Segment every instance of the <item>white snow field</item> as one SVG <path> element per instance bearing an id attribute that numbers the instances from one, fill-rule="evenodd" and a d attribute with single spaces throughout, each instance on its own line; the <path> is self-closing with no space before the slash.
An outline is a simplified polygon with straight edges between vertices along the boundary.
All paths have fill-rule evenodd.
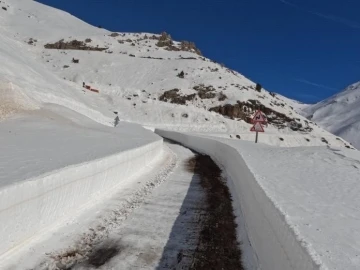
<path id="1" fill-rule="evenodd" d="M 303 110 L 303 114 L 311 119 L 327 130 L 343 138 L 353 144 L 356 148 L 360 149 L 360 108 L 359 110 L 360 102 L 360 81 L 344 89 L 343 91 L 316 104 L 307 106 Z"/>
<path id="2" fill-rule="evenodd" d="M 37 244 L 23 250 L 0 262 L 1 269 L 68 269 L 67 267 L 74 269 L 168 269 L 172 266 L 181 267 L 189 263 L 185 257 L 179 265 L 177 254 L 183 249 L 190 251 L 196 248 L 197 241 L 200 225 L 187 227 L 192 224 L 196 225 L 204 203 L 204 191 L 200 185 L 198 177 L 187 170 L 187 161 L 196 155 L 190 150 L 178 145 L 168 144 L 164 148 L 165 154 L 146 175 L 139 177 L 135 181 L 129 181 L 111 197 L 83 212 L 79 218 L 69 221 L 66 226 L 42 238 Z M 117 254 L 101 267 L 92 266 L 88 261 L 89 256 L 95 249 L 115 247 L 119 250 Z"/>
<path id="3" fill-rule="evenodd" d="M 61 107 L 50 106 L 51 111 L 45 109 L 34 111 L 28 114 L 10 118 L 0 124 L 0 152 L 4 153 L 0 160 L 0 239 L 0 257 L 7 257 L 13 251 L 26 244 L 38 235 L 63 223 L 66 219 L 74 217 L 89 205 L 96 203 L 115 190 L 120 188 L 125 182 L 135 178 L 145 172 L 147 167 L 158 161 L 163 156 L 162 139 L 158 136 L 134 124 L 121 123 L 117 128 L 111 128 L 95 123 L 85 117 Z"/>
<path id="4" fill-rule="evenodd" d="M 270 123 L 267 131 L 273 134 L 297 136 L 296 144 L 309 145 L 305 138 L 313 137 L 311 145 L 329 145 L 341 147 L 350 146 L 297 113 L 286 100 L 263 89 L 259 92 L 255 90 L 255 83 L 238 73 L 195 53 L 195 49 L 182 51 L 180 42 L 173 41 L 170 50 L 165 46 L 157 46 L 160 36 L 147 33 L 114 33 L 91 26 L 65 12 L 28 0 L 5 0 L 0 3 L 8 10 L 0 10 L 0 41 L 2 45 L 0 49 L 0 59 L 3 64 L 0 68 L 0 116 L 4 118 L 19 111 L 41 108 L 46 103 L 58 104 L 69 108 L 105 125 L 111 125 L 114 118 L 113 110 L 118 112 L 120 120 L 129 121 L 152 127 L 183 131 L 207 132 L 229 134 L 248 133 L 251 126 L 244 119 L 252 114 L 257 107 L 264 107 L 269 110 L 268 119 L 275 119 L 274 112 L 286 120 L 281 124 Z M 75 40 L 93 48 L 108 48 L 102 51 L 68 49 L 64 50 L 44 48 L 46 44 L 60 41 L 67 42 Z M 208 110 L 221 106 L 233 106 L 241 102 L 244 115 L 235 109 L 236 114 L 233 118 Z M 177 95 L 190 98 L 181 105 L 170 100 L 160 101 L 161 94 L 172 89 L 178 89 Z M 83 82 L 100 91 L 98 93 L 85 90 L 82 86 Z M 201 96 L 196 87 L 207 87 L 210 92 Z M 184 72 L 184 79 L 176 76 L 182 71 Z M 306 129 L 307 131 L 297 130 L 299 126 Z M 74 63 L 71 59 L 78 59 L 79 63 Z M 279 144 L 277 139 L 269 142 Z"/>
<path id="5" fill-rule="evenodd" d="M 280 148 L 236 140 L 213 138 L 169 131 L 155 130 L 161 136 L 176 141 L 201 153 L 210 155 L 226 172 L 231 189 L 239 225 L 238 238 L 242 241 L 243 257 L 246 265 L 252 265 L 249 269 L 256 269 L 255 264 L 260 269 L 270 269 L 285 270 L 296 269 L 300 270 L 321 269 L 343 269 L 352 270 L 359 269 L 360 261 L 360 234 L 358 228 L 360 228 L 360 200 L 358 195 L 360 191 L 360 155 L 358 151 L 334 149 L 327 147 L 312 147 Z"/>
<path id="6" fill-rule="evenodd" d="M 344 269 L 359 269 L 360 261 L 359 181 L 360 156 L 349 143 L 323 129 L 299 114 L 312 111 L 314 121 L 358 146 L 357 125 L 358 84 L 333 98 L 311 108 L 265 90 L 255 91 L 256 84 L 239 73 L 198 54 L 195 48 L 183 48 L 185 43 L 171 41 L 171 46 L 158 46 L 160 41 L 169 42 L 170 36 L 145 33 L 114 33 L 91 26 L 65 12 L 28 0 L 1 0 L 0 7 L 0 201 L 0 269 L 23 269 L 40 262 L 39 269 L 56 269 L 56 264 L 75 259 L 56 250 L 72 248 L 76 237 L 86 233 L 74 247 L 82 251 L 73 256 L 86 256 L 91 242 L 107 238 L 113 225 L 119 229 L 118 235 L 136 228 L 140 236 L 129 236 L 128 241 L 136 247 L 139 254 L 128 254 L 129 261 L 117 256 L 108 269 L 116 268 L 117 263 L 126 268 L 144 266 L 135 260 L 142 254 L 141 244 L 146 243 L 155 248 L 147 265 L 154 268 L 189 183 L 189 174 L 173 175 L 174 182 L 159 187 L 153 197 L 145 198 L 172 172 L 180 172 L 174 165 L 174 155 L 165 147 L 161 138 L 149 130 L 157 129 L 160 134 L 210 156 L 223 166 L 228 176 L 239 224 L 239 238 L 242 242 L 244 264 L 249 269 L 279 270 Z M 263 108 L 270 123 L 260 138 L 262 144 L 256 145 L 243 140 L 253 141 L 254 135 L 250 131 L 249 117 L 259 108 Z M 122 210 L 98 206 L 114 193 L 118 194 L 115 204 Z M 44 47 L 50 43 L 64 44 L 74 40 L 72 48 L 50 49 Z M 86 231 L 93 217 L 88 210 L 93 208 L 98 219 L 90 232 Z M 162 206 L 159 200 L 171 201 L 173 207 Z M 189 156 L 188 150 L 179 150 L 181 159 Z M 154 219 L 154 227 L 138 226 Z M 146 200 L 157 207 L 139 207 Z M 163 220 L 158 215 L 162 210 L 169 217 Z M 53 261 L 42 260 L 48 251 Z M 97 91 L 90 91 L 83 87 L 83 82 Z M 161 238 L 154 237 L 156 230 L 161 230 Z M 79 50 L 79 44 L 94 50 Z M 114 128 L 116 115 L 121 122 Z M 126 220 L 130 212 L 134 214 L 132 219 Z M 166 99 L 163 95 L 174 89 Z M 125 222 L 118 226 L 117 219 Z"/>

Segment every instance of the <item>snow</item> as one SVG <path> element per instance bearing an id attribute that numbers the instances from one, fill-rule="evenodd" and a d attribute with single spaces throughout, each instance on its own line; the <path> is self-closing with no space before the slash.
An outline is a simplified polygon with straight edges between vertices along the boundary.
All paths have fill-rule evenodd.
<path id="1" fill-rule="evenodd" d="M 109 235 L 109 239 L 113 242 L 118 243 L 122 248 L 121 253 L 102 268 L 107 269 L 172 269 L 175 267 L 180 268 L 182 264 L 186 267 L 186 257 L 179 262 L 178 257 L 179 252 L 183 250 L 186 252 L 194 251 L 197 245 L 197 239 L 196 234 L 199 234 L 200 225 L 188 227 L 190 225 L 196 224 L 200 213 L 200 206 L 204 201 L 204 192 L 198 180 L 194 174 L 186 170 L 187 161 L 195 155 L 189 150 L 177 145 L 168 145 L 177 154 L 178 164 L 167 181 L 157 188 L 150 197 L 146 199 L 143 206 L 135 210 L 131 216 Z M 73 269 L 97 269 L 94 267 L 84 266 L 86 267 L 76 267 Z"/>
<path id="2" fill-rule="evenodd" d="M 318 103 L 310 106 L 304 109 L 304 115 L 311 117 L 311 119 L 327 130 L 343 138 L 353 144 L 356 148 L 360 149 L 360 112 L 359 108 L 360 102 L 360 82 L 351 85 L 341 92 Z"/>
<path id="3" fill-rule="evenodd" d="M 302 114 L 303 111 L 307 109 L 306 108 L 310 106 L 310 104 L 306 104 L 293 99 L 291 99 L 279 94 L 277 94 L 278 97 L 284 101 L 290 106 L 294 108 L 294 109 L 297 113 Z"/>
<path id="4" fill-rule="evenodd" d="M 0 247 L 0 255 L 6 257 L 7 253 L 20 247 L 42 232 L 58 226 L 69 216 L 74 216 L 88 206 L 101 200 L 113 190 L 120 188 L 123 182 L 143 172 L 146 167 L 157 161 L 162 155 L 162 139 L 151 132 L 133 124 L 122 123 L 116 128 L 110 128 L 92 122 L 88 119 L 73 112 L 51 106 L 53 113 L 43 110 L 36 111 L 31 114 L 6 120 L 1 124 L 0 141 L 1 153 L 7 153 L 0 161 L 1 172 L 0 177 L 0 221 L 0 236 L 2 240 Z M 55 114 L 56 109 L 62 114 Z"/>
<path id="5" fill-rule="evenodd" d="M 215 138 L 206 138 L 202 136 L 157 130 L 156 132 L 165 137 L 179 142 L 200 152 L 208 154 L 224 168 L 227 174 L 234 201 L 234 207 L 239 217 L 239 239 L 244 243 L 242 247 L 245 254 L 245 259 L 251 262 L 251 258 L 257 258 L 260 269 L 354 269 L 358 269 L 360 262 L 360 235 L 358 231 L 360 224 L 358 217 L 360 213 L 360 201 L 358 195 L 360 191 L 360 155 L 358 151 L 325 147 L 313 147 L 281 148 L 235 140 Z M 249 238 L 250 244 L 246 243 Z"/>
<path id="6" fill-rule="evenodd" d="M 154 269 L 168 265 L 178 264 L 177 255 L 182 249 L 190 250 L 196 247 L 197 241 L 194 235 L 200 227 L 187 228 L 187 224 L 195 224 L 200 207 L 193 206 L 204 201 L 204 191 L 199 184 L 199 179 L 186 169 L 188 159 L 194 156 L 193 152 L 179 145 L 167 144 L 164 149 L 165 154 L 159 161 L 154 163 L 151 169 L 141 176 L 128 181 L 111 197 L 99 204 L 84 211 L 78 219 L 68 221 L 67 226 L 48 234 L 29 249 L 25 248 L 10 258 L 0 263 L 0 267 L 10 267 L 14 270 L 27 268 L 36 269 L 53 269 L 61 262 L 64 266 L 75 262 L 79 263 L 71 269 L 94 269 L 82 261 L 86 261 L 86 255 L 93 251 L 90 247 L 95 248 L 112 246 L 120 247 L 121 251 L 100 269 L 133 269 L 137 267 L 144 269 Z M 78 257 L 65 257 L 61 255 L 73 250 L 78 253 Z M 29 256 L 23 256 L 24 252 Z"/>
<path id="7" fill-rule="evenodd" d="M 98 159 L 121 152 L 142 146 L 157 140 L 159 138 L 151 132 L 146 131 L 142 127 L 135 124 L 125 123 L 120 123 L 115 129 L 95 123 L 83 116 L 61 107 L 51 105 L 45 109 L 34 111 L 25 115 L 4 121 L 0 126 L 0 152 L 6 153 L 6 157 L 0 160 L 0 167 L 3 168 L 0 173 L 0 188 L 4 186 L 13 184 L 73 165 Z"/>
<path id="8" fill-rule="evenodd" d="M 162 140 L 150 131 L 156 130 L 164 136 L 176 139 L 198 151 L 209 154 L 224 167 L 228 176 L 239 224 L 238 235 L 243 244 L 245 265 L 249 268 L 286 270 L 293 269 L 355 269 L 359 263 L 360 237 L 357 232 L 360 203 L 357 197 L 360 162 L 359 151 L 344 149 L 350 145 L 330 132 L 343 137 L 359 148 L 359 83 L 352 85 L 343 92 L 316 105 L 301 104 L 277 94 L 271 94 L 263 88 L 261 92 L 254 91 L 255 83 L 240 74 L 195 53 L 180 51 L 168 51 L 157 46 L 150 33 L 121 33 L 116 37 L 110 36 L 111 32 L 91 26 L 65 12 L 28 0 L 2 0 L 0 6 L 6 6 L 7 10 L 0 9 L 0 149 L 4 154 L 0 161 L 0 236 L 2 240 L 0 247 L 1 261 L 22 257 L 17 252 L 24 249 L 33 255 L 34 264 L 44 249 L 31 250 L 31 246 L 42 234 L 56 231 L 72 218 L 82 224 L 77 218 L 84 210 L 115 192 L 130 195 L 136 190 L 135 180 L 151 171 L 160 169 L 164 155 Z M 270 124 L 259 138 L 261 144 L 255 145 L 249 142 L 254 140 L 254 134 L 250 132 L 251 125 L 240 119 L 231 119 L 209 111 L 211 107 L 255 100 L 304 126 L 309 125 L 313 130 L 309 132 L 294 132 L 289 126 L 280 129 Z M 196 93 L 193 87 L 201 84 L 214 86 L 216 97 L 211 99 L 196 99 L 183 105 L 162 102 L 158 99 L 165 91 L 178 88 L 181 95 Z M 44 49 L 44 45 L 62 40 L 66 41 L 91 39 L 88 45 L 108 48 L 105 52 Z M 169 220 L 150 228 L 164 231 L 163 237 L 154 244 L 161 246 L 176 212 L 176 207 L 168 211 Z M 73 235 L 68 232 L 64 236 L 60 232 L 50 250 L 70 244 Z M 137 219 L 144 223 L 149 213 L 138 210 L 135 218 L 124 225 L 123 230 L 129 230 L 136 225 Z M 173 198 L 179 203 L 183 194 L 174 194 L 176 187 L 170 185 L 161 190 L 173 192 L 153 200 Z M 88 91 L 81 86 L 83 82 L 99 90 L 99 93 Z M 176 76 L 181 71 L 185 72 L 184 80 Z M 224 100 L 218 100 L 221 92 L 228 97 Z M 138 238 L 128 240 L 138 246 Z M 121 122 L 114 128 L 116 115 Z M 313 117 L 311 122 L 300 114 Z M 72 58 L 79 59 L 79 64 L 72 63 Z M 68 239 L 61 245 L 62 236 Z M 187 181 L 180 189 L 186 190 Z M 188 132 L 182 134 L 173 131 Z M 155 257 L 159 256 L 158 248 Z"/>
<path id="9" fill-rule="evenodd" d="M 3 64 L 0 68 L 0 120 L 20 112 L 41 108 L 49 103 L 63 106 L 82 114 L 102 124 L 111 126 L 114 118 L 113 110 L 117 112 L 120 120 L 132 122 L 147 126 L 182 131 L 206 132 L 227 134 L 250 133 L 250 125 L 242 120 L 235 121 L 207 110 L 212 107 L 228 104 L 235 104 L 239 101 L 258 100 L 264 105 L 297 120 L 303 126 L 307 125 L 307 120 L 290 107 L 294 104 L 280 95 L 273 96 L 264 89 L 260 92 L 254 91 L 255 83 L 240 74 L 195 53 L 182 51 L 168 51 L 155 45 L 157 40 L 151 39 L 152 33 L 120 33 L 115 37 L 110 36 L 111 32 L 91 26 L 65 12 L 40 4 L 35 1 L 14 0 L 2 2 L 9 10 L 0 12 L 0 20 L 3 26 L 0 30 L 0 59 Z M 159 100 L 159 96 L 165 91 L 176 88 L 180 89 L 180 94 L 191 94 L 197 92 L 192 88 L 200 84 L 211 85 L 215 88 L 216 97 L 212 99 L 197 99 L 182 105 L 166 103 Z M 345 147 L 346 142 L 336 140 L 336 137 L 309 122 L 314 131 L 304 134 L 292 131 L 289 127 L 279 130 L 271 125 L 266 131 L 276 134 L 307 136 L 314 136 L 318 145 L 326 145 L 320 138 L 325 137 L 331 146 Z M 61 40 L 67 41 L 92 39 L 87 45 L 108 48 L 105 52 L 45 49 L 43 45 Z M 100 93 L 85 91 L 82 87 L 83 82 L 100 91 Z M 226 93 L 227 99 L 223 101 L 218 100 L 220 92 Z M 175 75 L 184 70 L 185 78 L 181 79 Z M 299 140 L 300 145 L 309 145 L 306 140 Z M 79 59 L 79 64 L 72 63 L 72 58 Z M 37 41 L 28 45 L 30 38 Z M 146 57 L 157 58 L 163 59 L 150 59 Z M 174 45 L 180 44 L 174 40 Z"/>

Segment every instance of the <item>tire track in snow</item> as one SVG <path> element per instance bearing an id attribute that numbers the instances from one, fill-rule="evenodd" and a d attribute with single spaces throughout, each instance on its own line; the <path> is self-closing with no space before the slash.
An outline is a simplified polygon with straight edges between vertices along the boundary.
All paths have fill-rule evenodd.
<path id="1" fill-rule="evenodd" d="M 156 174 L 151 180 L 147 181 L 145 185 L 140 188 L 135 192 L 123 203 L 119 205 L 115 205 L 106 210 L 106 213 L 90 228 L 85 232 L 75 241 L 74 245 L 64 250 L 47 253 L 47 258 L 32 270 L 55 270 L 70 269 L 74 266 L 90 259 L 97 260 L 92 255 L 100 252 L 104 258 L 113 254 L 115 254 L 115 248 L 109 248 L 106 250 L 97 250 L 96 248 L 100 243 L 105 242 L 108 238 L 110 233 L 114 230 L 124 221 L 128 218 L 135 209 L 140 207 L 150 193 L 151 194 L 154 189 L 167 180 L 169 175 L 173 170 L 177 163 L 177 156 L 170 148 L 164 145 L 166 156 L 166 163 Z M 114 197 L 116 201 L 116 194 Z"/>
<path id="2" fill-rule="evenodd" d="M 153 189 L 165 180 L 163 176 L 159 182 L 153 179 L 140 189 L 120 207 L 108 209 L 104 216 L 97 224 L 84 233 L 74 245 L 68 249 L 48 254 L 48 258 L 34 270 L 57 270 L 63 269 L 72 270 L 101 269 L 105 270 L 116 269 L 194 269 L 199 270 L 206 269 L 243 269 L 241 265 L 241 254 L 236 237 L 236 229 L 230 194 L 220 170 L 210 157 L 193 153 L 188 149 L 175 144 L 170 146 L 178 156 L 172 155 L 168 160 L 165 172 L 159 172 L 157 176 L 172 173 L 168 180 L 156 190 Z"/>

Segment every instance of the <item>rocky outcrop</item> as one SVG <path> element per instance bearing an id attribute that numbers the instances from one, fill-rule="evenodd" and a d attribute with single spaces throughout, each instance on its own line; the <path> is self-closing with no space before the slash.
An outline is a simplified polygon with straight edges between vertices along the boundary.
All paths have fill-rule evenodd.
<path id="1" fill-rule="evenodd" d="M 255 90 L 259 92 L 261 92 L 262 88 L 261 84 L 257 83 L 255 87 Z"/>
<path id="2" fill-rule="evenodd" d="M 187 41 L 181 41 L 180 48 L 181 51 L 188 51 L 193 52 L 199 55 L 202 55 L 201 51 L 196 47 L 195 43 Z"/>
<path id="3" fill-rule="evenodd" d="M 185 105 L 186 103 L 186 101 L 190 101 L 194 99 L 196 95 L 197 94 L 185 95 L 180 95 L 179 92 L 181 90 L 174 88 L 176 89 L 169 90 L 164 92 L 159 98 L 160 101 L 168 102 L 176 104 Z"/>
<path id="4" fill-rule="evenodd" d="M 108 36 L 113 37 L 117 37 L 121 34 L 115 32 L 113 33 L 112 33 Z"/>
<path id="5" fill-rule="evenodd" d="M 196 47 L 195 43 L 187 41 L 181 41 L 180 45 L 178 46 L 174 45 L 174 43 L 172 39 L 170 34 L 164 32 L 158 37 L 157 38 L 154 34 L 150 39 L 154 39 L 159 41 L 155 44 L 159 47 L 163 47 L 165 50 L 172 51 L 187 51 L 195 53 L 199 55 L 202 55 L 200 50 Z"/>
<path id="6" fill-rule="evenodd" d="M 227 96 L 222 92 L 219 93 L 219 98 L 218 99 L 219 101 L 223 101 L 227 99 Z"/>
<path id="7" fill-rule="evenodd" d="M 180 71 L 182 72 L 178 73 L 177 77 L 182 78 L 184 78 L 185 74 L 184 71 Z"/>
<path id="8" fill-rule="evenodd" d="M 305 125 L 301 124 L 299 119 L 290 118 L 284 114 L 280 113 L 269 108 L 265 106 L 256 100 L 249 100 L 245 102 L 238 101 L 237 104 L 227 104 L 222 106 L 218 106 L 210 108 L 209 111 L 213 111 L 228 117 L 232 119 L 241 119 L 250 124 L 252 120 L 252 113 L 259 109 L 266 115 L 268 123 L 280 129 L 288 127 L 294 131 L 306 132 L 310 132 L 313 130 L 308 124 L 308 122 L 305 122 Z"/>
<path id="9" fill-rule="evenodd" d="M 59 41 L 51 44 L 52 43 L 49 43 L 43 46 L 47 49 L 51 49 L 70 50 L 80 50 L 99 51 L 103 51 L 108 49 L 109 48 L 93 47 L 88 45 L 84 42 L 82 41 L 74 40 L 67 42 L 66 43 L 63 39 Z"/>
<path id="10" fill-rule="evenodd" d="M 158 39 L 158 42 L 155 44 L 159 47 L 173 46 L 171 45 L 173 45 L 173 41 L 170 35 L 165 32 L 163 32 Z"/>
<path id="11" fill-rule="evenodd" d="M 232 104 L 226 104 L 222 106 L 218 106 L 210 108 L 209 111 L 213 111 L 217 113 L 221 114 L 228 117 L 232 119 L 241 119 L 245 121 L 246 122 L 250 123 L 251 121 L 250 114 L 246 111 L 249 111 L 245 108 L 244 108 L 242 103 L 237 103 L 239 104 L 235 104 L 231 105 Z"/>
<path id="12" fill-rule="evenodd" d="M 30 45 L 36 45 L 37 40 L 32 38 L 31 37 L 27 43 Z"/>
<path id="13" fill-rule="evenodd" d="M 215 97 L 216 96 L 215 89 L 214 87 L 210 85 L 211 86 L 206 86 L 202 84 L 199 85 L 195 86 L 194 85 L 193 89 L 198 92 L 198 96 L 202 99 L 210 99 Z"/>

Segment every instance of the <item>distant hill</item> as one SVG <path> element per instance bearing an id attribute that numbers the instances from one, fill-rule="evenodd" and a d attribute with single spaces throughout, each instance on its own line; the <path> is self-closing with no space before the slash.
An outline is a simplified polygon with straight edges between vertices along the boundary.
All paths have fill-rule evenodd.
<path id="1" fill-rule="evenodd" d="M 349 86 L 339 93 L 314 105 L 307 106 L 303 111 L 305 116 L 307 117 L 332 133 L 341 137 L 352 143 L 356 148 L 360 149 L 360 81 Z"/>

